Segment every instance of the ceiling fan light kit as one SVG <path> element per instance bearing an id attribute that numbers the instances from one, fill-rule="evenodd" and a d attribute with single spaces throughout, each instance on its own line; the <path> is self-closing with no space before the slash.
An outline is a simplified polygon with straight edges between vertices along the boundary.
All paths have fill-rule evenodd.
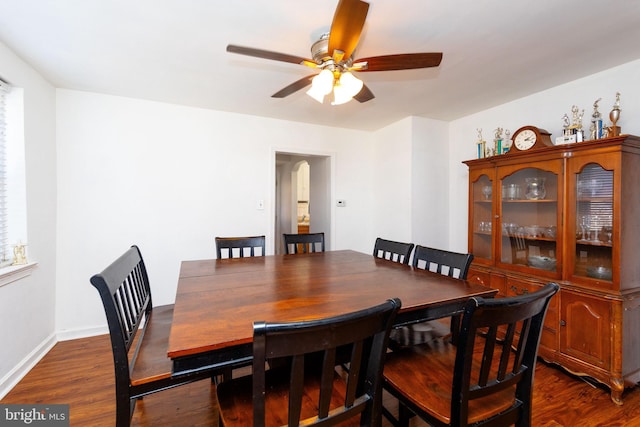
<path id="1" fill-rule="evenodd" d="M 332 91 L 334 84 L 334 78 L 333 74 L 330 70 L 324 69 L 317 75 L 312 79 L 312 84 L 311 88 L 307 92 L 307 94 L 319 102 L 322 103 L 325 95 L 327 95 Z"/>
<path id="2" fill-rule="evenodd" d="M 362 90 L 364 83 L 350 72 L 346 72 L 341 74 L 339 81 L 334 87 L 334 100 L 333 105 L 338 105 L 349 101 Z"/>
<path id="3" fill-rule="evenodd" d="M 313 60 L 291 55 L 259 49 L 232 45 L 227 45 L 227 52 L 297 64 L 321 70 L 317 75 L 307 76 L 289 85 L 271 96 L 277 98 L 283 98 L 311 84 L 307 94 L 322 104 L 325 96 L 333 93 L 332 105 L 340 105 L 355 99 L 362 103 L 374 98 L 373 94 L 363 81 L 354 76 L 352 72 L 388 71 L 435 67 L 439 66 L 442 59 L 442 53 L 415 53 L 377 56 L 355 60 L 353 56 L 361 35 L 369 8 L 369 3 L 362 0 L 339 0 L 329 33 L 324 34 L 311 46 Z"/>
<path id="4" fill-rule="evenodd" d="M 362 90 L 364 83 L 350 72 L 333 72 L 328 69 L 324 69 L 312 79 L 312 86 L 306 93 L 320 103 L 323 103 L 325 96 L 333 93 L 332 105 L 340 105 L 348 102 Z"/>

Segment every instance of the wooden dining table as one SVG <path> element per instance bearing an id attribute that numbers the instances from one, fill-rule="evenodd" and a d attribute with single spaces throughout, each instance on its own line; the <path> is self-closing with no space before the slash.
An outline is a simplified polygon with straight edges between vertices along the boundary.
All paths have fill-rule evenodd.
<path id="1" fill-rule="evenodd" d="M 466 301 L 472 297 L 493 297 L 497 290 L 386 260 L 377 258 L 371 255 L 349 250 L 305 254 L 265 256 L 261 257 L 183 261 L 181 265 L 167 355 L 173 360 L 174 376 L 207 368 L 218 367 L 223 370 L 252 360 L 253 321 L 283 322 L 307 320 L 339 315 L 373 306 L 393 297 L 401 298 L 402 306 L 396 319 L 396 325 L 400 325 L 450 316 L 461 312 Z"/>

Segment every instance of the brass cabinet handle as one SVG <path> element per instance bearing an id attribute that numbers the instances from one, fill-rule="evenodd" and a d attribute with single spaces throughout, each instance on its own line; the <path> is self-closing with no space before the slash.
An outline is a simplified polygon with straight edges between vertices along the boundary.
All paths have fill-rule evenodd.
<path id="1" fill-rule="evenodd" d="M 514 285 L 511 285 L 510 288 L 516 295 L 522 295 L 530 293 L 528 292 L 530 291 L 526 288 L 519 289 L 519 288 Z"/>

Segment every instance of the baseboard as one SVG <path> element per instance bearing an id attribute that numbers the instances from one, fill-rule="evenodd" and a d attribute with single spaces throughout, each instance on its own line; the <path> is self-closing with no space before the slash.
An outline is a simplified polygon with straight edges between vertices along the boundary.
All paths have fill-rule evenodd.
<path id="1" fill-rule="evenodd" d="M 56 334 L 52 334 L 44 340 L 17 365 L 0 380 L 0 399 L 4 398 L 13 388 L 49 351 L 57 342 Z"/>
<path id="2" fill-rule="evenodd" d="M 84 338 L 99 335 L 108 334 L 108 328 L 105 326 L 97 327 L 69 330 L 52 334 L 48 337 L 7 374 L 0 380 L 0 399 L 4 398 L 19 382 L 53 347 L 57 342 L 62 341 Z"/>
<path id="3" fill-rule="evenodd" d="M 100 335 L 108 334 L 109 332 L 107 326 L 105 326 L 77 329 L 61 331 L 57 331 L 57 341 L 65 341 L 69 340 L 85 338 Z"/>

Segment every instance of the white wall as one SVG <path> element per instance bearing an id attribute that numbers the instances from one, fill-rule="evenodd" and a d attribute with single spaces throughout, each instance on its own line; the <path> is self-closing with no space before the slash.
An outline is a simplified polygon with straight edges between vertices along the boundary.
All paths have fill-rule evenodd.
<path id="1" fill-rule="evenodd" d="M 584 125 L 587 131 L 594 101 L 600 97 L 599 110 L 608 124 L 608 114 L 613 106 L 616 92 L 621 92 L 621 118 L 618 123 L 623 133 L 640 135 L 640 79 L 640 60 L 596 74 L 484 111 L 468 116 L 450 123 L 450 142 L 449 183 L 452 193 L 467 195 L 468 181 L 467 167 L 462 162 L 476 157 L 476 151 L 477 128 L 482 128 L 484 139 L 488 141 L 493 138 L 493 130 L 499 127 L 508 128 L 512 133 L 520 127 L 528 125 L 538 126 L 552 133 L 552 141 L 562 133 L 562 116 L 566 113 L 570 114 L 571 107 L 575 104 L 581 109 L 585 109 Z M 468 201 L 466 197 L 450 199 L 451 224 L 459 224 L 449 228 L 451 246 L 457 248 L 467 248 L 467 227 Z"/>
<path id="2" fill-rule="evenodd" d="M 97 292 L 89 283 L 90 276 L 99 271 L 132 244 L 140 245 L 150 276 L 156 305 L 174 301 L 180 260 L 215 258 L 214 235 L 267 235 L 270 249 L 273 241 L 273 230 L 269 230 L 270 212 L 274 205 L 272 190 L 275 173 L 274 152 L 326 152 L 336 154 L 335 191 L 342 198 L 350 198 L 351 203 L 337 215 L 335 248 L 369 248 L 360 235 L 369 233 L 368 223 L 360 220 L 372 209 L 368 189 L 371 175 L 371 133 L 322 127 L 112 96 L 66 90 L 57 90 L 58 197 L 58 221 L 57 320 L 58 330 L 66 337 L 91 332 L 105 323 Z M 258 199 L 265 199 L 265 210 L 256 210 Z"/>
<path id="3" fill-rule="evenodd" d="M 55 342 L 55 326 L 56 208 L 55 89 L 4 45 L 0 42 L 0 74 L 13 85 L 24 89 L 24 132 L 25 148 L 28 255 L 29 259 L 37 261 L 38 265 L 28 277 L 11 283 L 0 288 L 0 397 L 5 387 L 17 381 L 19 368 L 34 362 L 35 353 Z"/>
<path id="4" fill-rule="evenodd" d="M 308 179 L 306 184 L 309 188 L 307 200 L 311 203 L 307 206 L 311 218 L 310 229 L 310 233 L 320 232 L 324 231 L 325 235 L 325 245 L 328 251 L 333 248 L 334 230 L 332 226 L 332 213 L 335 212 L 336 204 L 332 202 L 332 198 L 333 184 L 331 180 L 332 161 L 332 157 L 309 157 L 306 171 Z"/>
<path id="5" fill-rule="evenodd" d="M 448 136 L 449 128 L 447 122 L 417 117 L 409 117 L 375 132 L 374 173 L 372 184 L 374 210 L 372 212 L 373 221 L 370 247 L 372 248 L 376 237 L 436 247 L 448 248 L 450 244 L 448 232 L 449 222 L 449 189 L 447 185 L 449 151 Z"/>
<path id="6" fill-rule="evenodd" d="M 412 147 L 412 118 L 407 118 L 381 129 L 375 133 L 375 146 L 373 162 L 374 167 L 373 178 L 369 184 L 373 193 L 372 230 L 369 242 L 369 252 L 373 251 L 374 242 L 377 237 L 398 241 L 411 242 L 412 188 L 412 165 L 411 161 Z"/>
<path id="7" fill-rule="evenodd" d="M 451 193 L 447 185 L 448 175 L 449 154 L 448 133 L 449 128 L 447 122 L 423 118 L 412 117 L 411 184 L 411 213 L 412 235 L 410 241 L 416 244 L 438 248 L 450 248 L 448 230 L 450 226 L 458 226 L 450 223 L 449 202 L 450 198 L 466 197 L 467 194 Z M 466 251 L 466 247 L 461 249 Z"/>

